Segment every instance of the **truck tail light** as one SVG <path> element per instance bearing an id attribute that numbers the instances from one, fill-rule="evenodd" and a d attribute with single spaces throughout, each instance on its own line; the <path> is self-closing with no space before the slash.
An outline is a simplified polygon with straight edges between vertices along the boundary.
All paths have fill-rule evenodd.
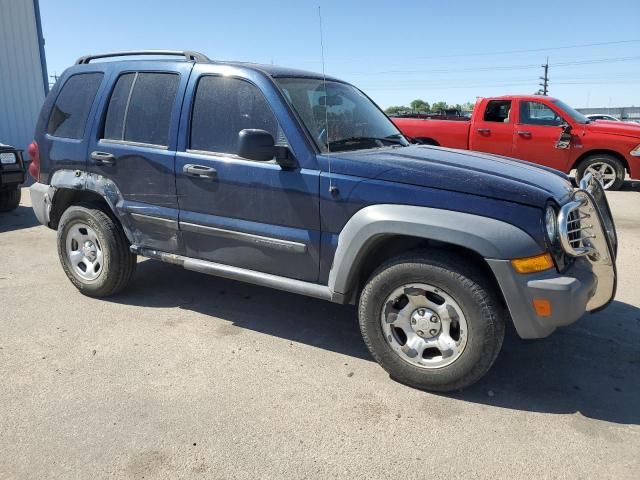
<path id="1" fill-rule="evenodd" d="M 31 160 L 28 170 L 29 175 L 37 182 L 39 181 L 40 167 L 39 146 L 35 140 L 28 146 L 27 150 Z"/>

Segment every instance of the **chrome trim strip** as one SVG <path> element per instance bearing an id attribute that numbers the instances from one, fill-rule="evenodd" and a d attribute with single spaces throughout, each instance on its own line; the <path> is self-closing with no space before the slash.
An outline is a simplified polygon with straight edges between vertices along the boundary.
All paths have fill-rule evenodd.
<path id="1" fill-rule="evenodd" d="M 178 221 L 176 220 L 170 219 L 154 216 L 138 213 L 128 212 L 134 219 L 142 222 L 154 224 L 169 228 L 173 230 L 178 230 Z"/>
<path id="2" fill-rule="evenodd" d="M 111 144 L 131 146 L 150 148 L 161 150 L 168 150 L 168 146 L 138 142 L 128 141 L 124 140 L 108 139 L 100 139 L 98 144 Z"/>
<path id="3" fill-rule="evenodd" d="M 231 266 L 150 249 L 143 248 L 133 245 L 129 249 L 134 253 L 149 258 L 181 266 L 188 270 L 250 283 L 294 293 L 331 301 L 337 303 L 345 303 L 345 296 L 334 292 L 326 285 L 317 284 L 261 272 Z"/>
<path id="4" fill-rule="evenodd" d="M 225 229 L 186 222 L 179 222 L 180 229 L 190 232 L 243 241 L 249 242 L 271 248 L 297 253 L 305 253 L 308 247 L 303 243 L 263 236 Z"/>

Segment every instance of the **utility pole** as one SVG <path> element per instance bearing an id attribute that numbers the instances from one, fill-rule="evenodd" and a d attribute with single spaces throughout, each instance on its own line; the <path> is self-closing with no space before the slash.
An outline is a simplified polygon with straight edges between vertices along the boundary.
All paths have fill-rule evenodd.
<path id="1" fill-rule="evenodd" d="M 549 67 L 548 56 L 546 62 L 546 63 L 542 66 L 544 70 L 544 75 L 543 77 L 539 77 L 542 82 L 542 83 L 538 84 L 543 88 L 538 91 L 538 94 L 547 95 L 548 95 L 548 85 L 549 81 L 548 72 Z"/>
<path id="2" fill-rule="evenodd" d="M 53 82 L 49 82 L 49 86 L 50 88 L 55 85 L 55 84 L 58 80 L 59 77 L 56 72 L 52 75 L 50 75 L 48 76 L 54 80 Z"/>

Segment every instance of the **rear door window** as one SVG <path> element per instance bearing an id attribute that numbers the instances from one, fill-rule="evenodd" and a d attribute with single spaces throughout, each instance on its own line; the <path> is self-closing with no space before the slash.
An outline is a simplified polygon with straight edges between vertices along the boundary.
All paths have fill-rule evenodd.
<path id="1" fill-rule="evenodd" d="M 47 127 L 47 133 L 53 136 L 72 139 L 82 139 L 90 110 L 103 77 L 103 73 L 99 72 L 72 75 L 65 83 L 52 108 Z"/>
<path id="2" fill-rule="evenodd" d="M 505 123 L 509 123 L 510 119 L 511 101 L 499 100 L 492 100 L 487 103 L 487 106 L 484 115 L 484 121 L 491 122 Z"/>
<path id="3" fill-rule="evenodd" d="M 179 75 L 171 73 L 139 72 L 122 74 L 116 83 L 110 99 L 105 121 L 103 139 L 146 144 L 166 147 L 169 143 L 169 132 L 171 124 L 171 116 L 179 83 Z"/>
<path id="4" fill-rule="evenodd" d="M 191 123 L 190 149 L 227 154 L 238 154 L 238 133 L 244 129 L 261 129 L 270 133 L 277 143 L 286 143 L 284 136 L 280 131 L 278 123 L 265 98 L 258 88 L 252 84 L 243 80 L 228 77 L 204 76 L 198 82 L 193 109 Z"/>

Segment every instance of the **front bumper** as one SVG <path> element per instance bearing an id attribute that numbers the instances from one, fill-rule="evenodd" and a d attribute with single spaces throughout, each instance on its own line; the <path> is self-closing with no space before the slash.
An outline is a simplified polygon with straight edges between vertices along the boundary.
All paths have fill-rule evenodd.
<path id="1" fill-rule="evenodd" d="M 575 323 L 587 310 L 587 304 L 597 290 L 598 281 L 589 261 L 585 259 L 578 259 L 562 276 L 554 270 L 533 274 L 521 274 L 515 271 L 509 260 L 487 260 L 499 284 L 516 329 L 520 337 L 528 339 L 547 337 L 558 327 Z M 539 316 L 533 305 L 534 299 L 545 299 L 551 303 L 551 313 L 547 316 Z"/>
<path id="2" fill-rule="evenodd" d="M 517 273 L 508 260 L 487 260 L 501 288 L 517 331 L 522 338 L 540 338 L 551 334 L 557 327 L 573 323 L 587 311 L 594 312 L 606 307 L 614 298 L 617 285 L 616 257 L 618 240 L 611 212 L 600 180 L 589 174 L 582 179 L 579 188 L 572 193 L 571 201 L 561 207 L 558 217 L 558 227 L 560 243 L 564 251 L 575 259 L 569 268 L 561 274 L 554 270 L 549 270 L 535 274 L 522 275 Z M 543 301 L 552 307 L 539 313 L 534 307 L 534 299 Z"/>

